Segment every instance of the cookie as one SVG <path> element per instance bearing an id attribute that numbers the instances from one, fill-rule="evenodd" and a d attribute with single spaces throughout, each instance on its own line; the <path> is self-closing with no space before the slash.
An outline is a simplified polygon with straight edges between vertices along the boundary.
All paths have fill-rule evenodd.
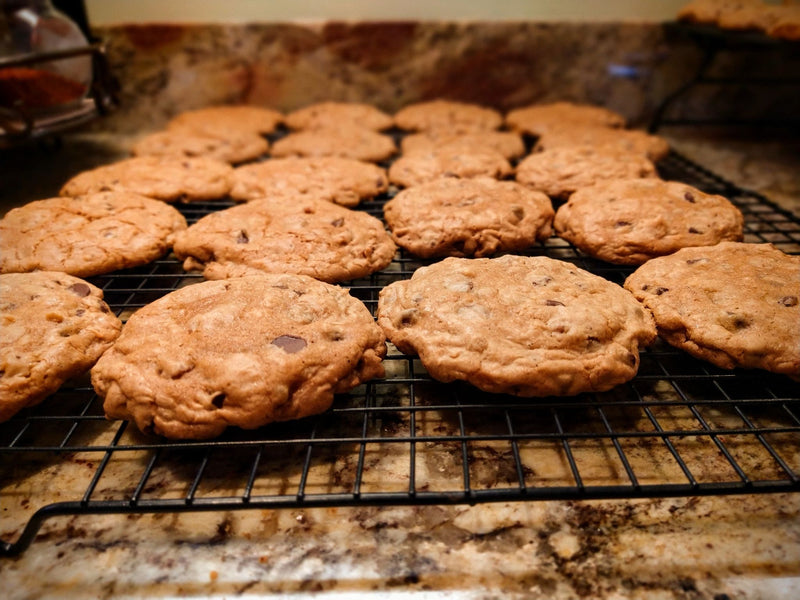
<path id="1" fill-rule="evenodd" d="M 754 244 L 731 242 L 722 242 L 714 246 L 681 249 L 669 256 L 654 259 L 639 267 L 625 282 L 624 286 L 653 313 L 660 336 L 672 345 L 722 368 L 755 368 L 785 374 L 800 382 L 800 257 L 785 254 L 770 244 Z"/>
<path id="2" fill-rule="evenodd" d="M 514 182 L 485 178 L 467 179 L 443 178 L 401 191 L 384 206 L 385 221 L 391 229 L 395 242 L 416 256 L 425 258 L 445 256 L 486 256 L 502 251 L 522 250 L 548 238 L 552 233 L 551 225 L 554 212 L 549 198 L 543 194 L 526 188 Z"/>
<path id="3" fill-rule="evenodd" d="M 576 146 L 564 146 L 530 154 L 517 165 L 515 177 L 517 181 L 533 189 L 541 191 L 553 198 L 564 199 L 577 190 L 602 181 L 625 178 L 636 178 L 657 177 L 656 169 L 653 163 L 641 154 L 629 152 L 612 147 Z"/>
<path id="4" fill-rule="evenodd" d="M 378 323 L 398 349 L 407 354 L 417 354 L 432 378 L 445 382 L 463 380 L 487 392 L 525 396 L 574 395 L 582 392 L 607 390 L 632 378 L 639 368 L 639 348 L 650 344 L 657 337 L 652 317 L 630 294 L 619 286 L 568 263 L 547 258 L 506 255 L 495 259 L 449 258 L 416 271 L 410 280 L 392 283 L 380 292 L 378 310 Z"/>
<path id="5" fill-rule="evenodd" d="M 230 191 L 233 181 L 233 167 L 227 163 L 204 157 L 186 158 L 167 156 L 146 156 L 127 159 L 79 173 L 64 184 L 60 191 L 61 196 L 78 196 L 100 192 L 115 191 L 126 191 L 168 202 L 186 202 L 221 199 L 226 197 Z"/>
<path id="6" fill-rule="evenodd" d="M 512 110 L 506 115 L 505 122 L 510 129 L 534 136 L 539 136 L 554 128 L 558 128 L 566 124 L 597 126 L 612 128 L 625 127 L 625 117 L 607 108 L 593 105 L 561 101 L 549 103 L 536 104 Z"/>
<path id="7" fill-rule="evenodd" d="M 551 128 L 537 139 L 535 150 L 547 150 L 559 147 L 581 145 L 588 145 L 597 147 L 608 146 L 620 149 L 624 151 L 638 153 L 655 162 L 667 156 L 670 150 L 669 144 L 665 138 L 653 134 L 649 134 L 642 130 L 628 129 L 613 129 L 605 127 L 578 125 L 563 125 L 557 128 Z"/>
<path id="8" fill-rule="evenodd" d="M 255 159 L 265 154 L 269 148 L 269 142 L 259 134 L 233 130 L 213 135 L 205 132 L 177 129 L 171 129 L 146 135 L 135 142 L 132 147 L 133 155 L 140 156 L 206 157 L 233 164 L 239 163 Z"/>
<path id="9" fill-rule="evenodd" d="M 554 222 L 555 233 L 591 256 L 616 264 L 640 264 L 655 257 L 670 254 L 681 248 L 692 246 L 709 246 L 725 240 L 739 241 L 743 236 L 743 215 L 731 202 L 722 196 L 707 194 L 684 183 L 663 181 L 659 179 L 623 179 L 603 182 L 576 191 L 565 204 L 557 210 Z"/>
<path id="10" fill-rule="evenodd" d="M 792 41 L 796 41 L 800 40 L 800 6 L 796 5 L 786 5 L 782 6 L 771 7 L 773 12 L 764 29 L 767 35 L 773 38 Z"/>
<path id="11" fill-rule="evenodd" d="M 305 195 L 324 198 L 344 206 L 355 206 L 364 199 L 369 199 L 387 191 L 388 183 L 386 171 L 376 165 L 353 159 L 338 157 L 291 157 L 272 159 L 239 167 L 233 172 L 233 186 L 230 195 L 237 201 L 247 201 L 267 197 Z"/>
<path id="12" fill-rule="evenodd" d="M 188 270 L 202 269 L 206 279 L 219 279 L 267 272 L 300 273 L 328 282 L 345 281 L 365 276 L 389 265 L 395 253 L 395 246 L 380 220 L 364 212 L 350 210 L 327 201 L 308 197 L 287 197 L 251 202 L 207 215 L 176 237 L 174 252 Z"/>
<path id="13" fill-rule="evenodd" d="M 0 422 L 7 420 L 22 409 L 39 403 L 55 392 L 69 379 L 80 375 L 90 368 L 119 335 L 122 325 L 103 300 L 102 291 L 89 283 L 65 273 L 38 271 L 31 273 L 10 273 L 0 275 Z"/>
<path id="14" fill-rule="evenodd" d="M 506 159 L 511 160 L 519 157 L 525 154 L 526 150 L 522 137 L 518 133 L 509 131 L 488 131 L 484 131 L 455 134 L 444 131 L 435 131 L 406 135 L 402 140 L 401 145 L 402 153 L 407 154 L 418 152 L 427 152 L 440 147 L 460 146 L 469 148 L 484 147 L 497 151 Z"/>
<path id="15" fill-rule="evenodd" d="M 283 114 L 270 108 L 244 105 L 229 105 L 227 106 L 215 106 L 186 111 L 175 116 L 166 126 L 170 129 L 187 129 L 200 132 L 206 131 L 211 133 L 236 131 L 257 134 L 268 134 L 273 132 L 279 124 L 283 122 Z"/>
<path id="16" fill-rule="evenodd" d="M 394 116 L 395 125 L 401 129 L 412 131 L 431 131 L 438 130 L 453 133 L 461 133 L 479 130 L 494 130 L 500 128 L 503 122 L 503 117 L 499 112 L 493 109 L 475 104 L 440 99 L 431 101 L 421 102 L 406 106 L 398 111 Z"/>
<path id="17" fill-rule="evenodd" d="M 416 152 L 404 155 L 395 160 L 389 168 L 388 174 L 390 182 L 402 187 L 413 187 L 443 177 L 469 178 L 482 177 L 504 178 L 511 174 L 513 170 L 508 160 L 496 151 L 486 147 L 444 146 L 425 152 Z"/>
<path id="18" fill-rule="evenodd" d="M 377 108 L 368 104 L 351 102 L 334 102 L 330 101 L 317 103 L 295 110 L 286 115 L 285 124 L 291 129 L 297 130 L 344 125 L 355 125 L 375 131 L 381 131 L 393 126 L 393 118 Z"/>
<path id="19" fill-rule="evenodd" d="M 328 156 L 335 156 L 371 162 L 377 162 L 390 158 L 397 150 L 394 140 L 390 137 L 360 126 L 359 125 L 331 125 L 293 132 L 275 142 L 271 151 L 272 157 L 303 156 L 315 157 Z"/>
<path id="20" fill-rule="evenodd" d="M 32 202 L 9 211 L 0 222 L 0 272 L 24 272 L 38 270 L 62 271 L 81 278 L 148 263 L 165 255 L 171 246 L 176 232 L 186 229 L 186 220 L 175 208 L 160 201 L 126 192 L 103 192 L 74 198 L 61 197 Z"/>
<path id="21" fill-rule="evenodd" d="M 178 439 L 208 439 L 219 435 L 230 425 L 250 430 L 275 421 L 285 421 L 320 413 L 331 407 L 335 394 L 344 393 L 368 379 L 383 376 L 382 358 L 386 353 L 385 338 L 365 306 L 341 287 L 329 285 L 304 276 L 282 274 L 204 282 L 179 289 L 140 309 L 129 319 L 120 338 L 91 370 L 92 383 L 97 393 L 104 398 L 104 411 L 109 418 L 132 420 L 141 431 Z"/>

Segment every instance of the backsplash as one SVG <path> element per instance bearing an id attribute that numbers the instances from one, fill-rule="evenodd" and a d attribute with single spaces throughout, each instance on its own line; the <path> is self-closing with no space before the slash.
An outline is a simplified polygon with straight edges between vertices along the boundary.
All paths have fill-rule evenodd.
<path id="1" fill-rule="evenodd" d="M 505 110 L 532 103 L 563 99 L 604 105 L 623 114 L 635 126 L 646 126 L 661 100 L 693 76 L 704 57 L 701 48 L 691 39 L 668 32 L 660 23 L 519 22 L 391 22 L 295 24 L 187 25 L 161 24 L 98 27 L 95 32 L 108 43 L 109 61 L 122 86 L 120 109 L 97 125 L 102 129 L 128 133 L 159 128 L 174 114 L 187 109 L 226 102 L 265 105 L 286 111 L 323 99 L 369 102 L 391 113 L 411 102 L 439 97 L 475 102 Z M 799 87 L 760 87 L 701 86 L 675 109 L 687 115 L 734 115 L 740 110 L 780 117 L 781 106 L 790 111 Z M 738 74 L 748 71 L 762 75 L 766 67 L 786 73 L 800 72 L 800 57 L 795 44 L 763 45 L 742 53 L 720 55 L 722 72 Z"/>

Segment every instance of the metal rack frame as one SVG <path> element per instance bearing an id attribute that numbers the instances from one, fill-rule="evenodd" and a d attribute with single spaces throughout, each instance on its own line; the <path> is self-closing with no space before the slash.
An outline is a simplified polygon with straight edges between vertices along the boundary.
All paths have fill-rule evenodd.
<path id="1" fill-rule="evenodd" d="M 788 378 L 759 371 L 724 371 L 660 342 L 642 352 L 638 376 L 609 392 L 566 398 L 525 399 L 484 393 L 464 383 L 443 384 L 430 378 L 417 358 L 392 350 L 386 360 L 387 374 L 339 397 L 327 413 L 293 422 L 271 425 L 252 431 L 230 430 L 217 440 L 177 443 L 139 433 L 126 422 L 105 420 L 101 401 L 85 381 L 63 387 L 54 398 L 0 425 L 0 474 L 13 484 L 15 475 L 40 462 L 52 466 L 80 464 L 85 478 L 78 493 L 66 500 L 32 507 L 30 517 L 14 530 L 17 539 L 0 543 L 0 556 L 18 555 L 30 545 L 45 520 L 60 515 L 127 514 L 339 506 L 463 504 L 509 501 L 612 499 L 789 492 L 800 492 L 800 385 Z M 663 178 L 682 180 L 704 190 L 728 196 L 745 214 L 746 242 L 770 242 L 788 253 L 800 254 L 800 219 L 759 195 L 734 186 L 674 152 L 658 165 Z M 90 279 L 104 290 L 107 302 L 123 319 L 137 308 L 201 277 L 184 273 L 179 262 L 169 257 L 144 266 Z M 390 282 L 408 277 L 425 262 L 400 252 L 387 269 L 346 285 L 375 314 L 379 291 Z M 591 259 L 555 236 L 528 253 L 567 260 L 620 284 L 633 269 Z M 231 203 L 190 203 L 179 207 L 190 222 Z M 363 203 L 359 209 L 380 217 L 387 196 Z M 129 474 L 120 486 L 117 477 L 124 471 Z"/>

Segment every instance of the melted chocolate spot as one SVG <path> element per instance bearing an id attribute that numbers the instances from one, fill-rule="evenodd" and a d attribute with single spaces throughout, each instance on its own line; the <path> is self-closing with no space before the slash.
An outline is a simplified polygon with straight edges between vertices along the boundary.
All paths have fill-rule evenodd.
<path id="1" fill-rule="evenodd" d="M 244 230 L 241 230 L 238 235 L 236 239 L 236 243 L 241 244 L 245 243 L 249 243 L 250 240 L 248 235 L 247 234 Z"/>
<path id="2" fill-rule="evenodd" d="M 687 191 L 684 195 L 685 200 L 686 200 L 691 203 L 695 203 L 696 201 L 694 196 L 691 192 Z"/>
<path id="3" fill-rule="evenodd" d="M 702 258 L 699 258 L 695 259 L 690 259 L 685 262 L 690 265 L 695 264 L 700 262 L 704 262 L 706 259 Z"/>
<path id="4" fill-rule="evenodd" d="M 281 335 L 273 340 L 271 344 L 277 346 L 290 354 L 296 353 L 304 349 L 307 345 L 306 341 L 300 337 L 288 335 Z"/>
<path id="5" fill-rule="evenodd" d="M 332 227 L 341 227 L 344 223 L 344 219 L 342 218 L 338 218 L 331 222 Z"/>
<path id="6" fill-rule="evenodd" d="M 690 227 L 688 230 L 689 233 L 696 234 L 700 234 L 701 232 L 695 228 L 694 227 Z"/>
<path id="7" fill-rule="evenodd" d="M 549 306 L 565 306 L 565 304 L 559 301 L 555 300 L 546 300 L 546 305 Z"/>
<path id="8" fill-rule="evenodd" d="M 669 291 L 669 289 L 664 287 L 657 287 L 654 291 L 653 293 L 659 296 L 663 294 L 668 291 Z"/>
<path id="9" fill-rule="evenodd" d="M 213 396 L 211 401 L 214 407 L 218 409 L 222 408 L 226 399 L 226 394 L 222 393 L 218 393 Z"/>
<path id="10" fill-rule="evenodd" d="M 632 223 L 628 221 L 620 220 L 615 223 L 615 227 L 619 227 L 630 226 Z"/>
<path id="11" fill-rule="evenodd" d="M 85 297 L 91 294 L 91 289 L 88 284 L 84 283 L 75 283 L 68 287 L 68 289 L 79 297 Z"/>
<path id="12" fill-rule="evenodd" d="M 786 296 L 779 299 L 779 303 L 787 307 L 792 307 L 797 306 L 799 301 L 797 296 Z"/>

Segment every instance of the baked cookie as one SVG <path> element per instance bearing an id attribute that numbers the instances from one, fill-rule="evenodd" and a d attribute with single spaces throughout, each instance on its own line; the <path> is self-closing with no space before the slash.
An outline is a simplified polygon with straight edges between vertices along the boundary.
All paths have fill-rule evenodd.
<path id="1" fill-rule="evenodd" d="M 681 7 L 678 12 L 677 20 L 705 24 L 717 24 L 721 16 L 734 11 L 759 9 L 763 4 L 763 0 L 692 0 Z"/>
<path id="2" fill-rule="evenodd" d="M 737 241 L 743 239 L 743 215 L 731 202 L 722 196 L 707 194 L 684 183 L 663 181 L 659 179 L 623 179 L 603 182 L 578 190 L 557 210 L 554 221 L 555 233 L 593 257 L 616 264 L 640 264 L 655 257 L 670 254 L 683 247 L 713 245 L 724 240 Z"/>
<path id="3" fill-rule="evenodd" d="M 443 178 L 401 191 L 384 206 L 385 221 L 391 229 L 394 241 L 413 254 L 425 258 L 444 256 L 486 256 L 499 252 L 525 249 L 549 237 L 552 232 L 551 226 L 554 212 L 549 198 L 543 194 L 526 188 L 514 182 L 483 178 L 467 179 Z"/>
<path id="4" fill-rule="evenodd" d="M 66 273 L 39 271 L 30 273 L 0 274 L 0 422 L 7 420 L 24 408 L 37 404 L 58 390 L 64 382 L 87 371 L 119 335 L 122 325 L 103 300 L 102 290 Z"/>
<path id="5" fill-rule="evenodd" d="M 350 102 L 336 102 L 330 101 L 317 103 L 293 111 L 286 115 L 285 122 L 286 126 L 294 130 L 345 125 L 355 125 L 375 131 L 381 131 L 393 126 L 393 118 L 379 109 L 369 104 Z"/>
<path id="6" fill-rule="evenodd" d="M 126 191 L 168 202 L 186 202 L 221 199 L 226 197 L 230 191 L 233 180 L 233 167 L 227 163 L 204 157 L 184 158 L 169 156 L 142 156 L 120 161 L 80 173 L 66 182 L 59 192 L 61 196 L 80 196 L 99 192 L 116 191 Z"/>
<path id="7" fill-rule="evenodd" d="M 653 313 L 660 336 L 672 345 L 722 368 L 757 368 L 787 375 L 800 381 L 800 257 L 785 254 L 770 244 L 722 242 L 714 246 L 681 249 L 669 256 L 654 259 L 639 267 L 625 282 L 624 286 Z"/>
<path id="8" fill-rule="evenodd" d="M 625 127 L 625 120 L 623 116 L 609 109 L 593 105 L 561 101 L 556 102 L 532 105 L 512 110 L 506 115 L 505 122 L 510 129 L 535 136 L 540 136 L 554 128 L 558 128 L 567 124 L 597 126 L 612 128 Z"/>
<path id="9" fill-rule="evenodd" d="M 255 159 L 265 154 L 269 148 L 269 142 L 259 134 L 234 130 L 212 135 L 208 133 L 184 129 L 170 129 L 145 135 L 132 145 L 132 153 L 136 156 L 206 157 L 234 164 Z"/>
<path id="10" fill-rule="evenodd" d="M 92 385 L 103 399 L 107 417 L 132 420 L 141 431 L 178 439 L 205 439 L 220 435 L 229 425 L 251 430 L 271 422 L 301 418 L 328 410 L 336 394 L 343 393 L 369 379 L 383 375 L 382 358 L 386 353 L 385 338 L 365 306 L 341 287 L 329 285 L 304 276 L 282 274 L 204 282 L 179 289 L 140 309 L 129 319 L 120 338 L 91 371 Z"/>
<path id="11" fill-rule="evenodd" d="M 188 270 L 202 269 L 207 279 L 220 279 L 267 272 L 300 273 L 328 282 L 345 281 L 365 276 L 386 267 L 394 256 L 396 248 L 380 220 L 364 212 L 350 210 L 327 201 L 308 197 L 284 197 L 252 202 L 209 214 L 176 236 L 174 252 Z"/>
<path id="12" fill-rule="evenodd" d="M 628 129 L 615 129 L 604 127 L 577 125 L 563 125 L 556 128 L 552 128 L 538 138 L 535 150 L 547 150 L 559 147 L 579 145 L 602 146 L 611 146 L 629 152 L 641 153 L 655 163 L 669 154 L 670 146 L 666 139 L 657 135 L 649 134 L 642 130 Z"/>
<path id="13" fill-rule="evenodd" d="M 393 162 L 388 171 L 389 181 L 401 187 L 411 187 L 443 177 L 470 178 L 475 177 L 491 177 L 499 179 L 507 177 L 513 170 L 508 160 L 495 150 L 485 147 L 444 146 L 425 152 L 421 151 L 401 156 Z"/>
<path id="14" fill-rule="evenodd" d="M 504 158 L 511 160 L 525 154 L 526 150 L 522 137 L 518 133 L 509 131 L 485 131 L 454 134 L 442 130 L 423 133 L 409 134 L 402 139 L 401 146 L 403 154 L 410 154 L 416 152 L 427 152 L 440 147 L 464 147 L 469 148 L 484 147 L 492 149 L 500 153 Z"/>
<path id="15" fill-rule="evenodd" d="M 171 246 L 176 233 L 186 228 L 186 220 L 175 208 L 160 201 L 126 192 L 103 192 L 74 198 L 60 197 L 32 202 L 8 212 L 0 222 L 0 272 L 24 272 L 38 270 L 62 271 L 81 278 L 148 263 L 166 254 Z"/>
<path id="16" fill-rule="evenodd" d="M 228 105 L 208 107 L 182 112 L 169 121 L 167 128 L 188 129 L 200 132 L 206 131 L 212 134 L 219 132 L 230 132 L 234 131 L 258 134 L 271 134 L 284 119 L 281 113 L 270 108 L 244 105 Z"/>
<path id="17" fill-rule="evenodd" d="M 407 354 L 417 353 L 431 376 L 440 381 L 464 380 L 485 391 L 523 396 L 572 395 L 583 392 L 607 390 L 632 378 L 639 368 L 639 348 L 650 344 L 657 335 L 651 315 L 626 291 L 619 286 L 568 263 L 547 258 L 506 255 L 495 259 L 449 258 L 416 271 L 410 280 L 395 282 L 384 288 L 379 295 L 378 323 L 398 349 Z"/>
<path id="18" fill-rule="evenodd" d="M 272 157 L 303 156 L 315 157 L 326 156 L 335 156 L 371 162 L 386 160 L 396 153 L 397 149 L 392 138 L 361 126 L 344 124 L 346 125 L 332 125 L 299 131 L 291 133 L 275 142 L 271 151 Z"/>
<path id="19" fill-rule="evenodd" d="M 344 206 L 355 206 L 363 200 L 371 198 L 387 191 L 388 183 L 386 171 L 379 166 L 365 162 L 341 157 L 291 157 L 272 159 L 239 167 L 233 172 L 233 186 L 230 194 L 235 200 L 246 201 L 268 197 L 306 195 L 323 198 Z"/>
<path id="20" fill-rule="evenodd" d="M 773 7 L 771 17 L 767 22 L 765 29 L 766 34 L 773 38 L 794 41 L 800 40 L 800 5 L 786 5 Z"/>
<path id="21" fill-rule="evenodd" d="M 406 106 L 398 111 L 394 116 L 395 125 L 401 129 L 412 131 L 430 131 L 439 130 L 451 133 L 461 133 L 479 130 L 494 130 L 499 128 L 503 122 L 502 115 L 496 110 L 475 104 L 440 99 L 431 101 L 421 102 Z"/>
<path id="22" fill-rule="evenodd" d="M 515 177 L 517 181 L 533 189 L 541 191 L 554 198 L 564 199 L 577 190 L 609 179 L 657 177 L 656 169 L 653 163 L 643 155 L 609 146 L 577 146 L 557 147 L 530 154 L 517 165 Z"/>

